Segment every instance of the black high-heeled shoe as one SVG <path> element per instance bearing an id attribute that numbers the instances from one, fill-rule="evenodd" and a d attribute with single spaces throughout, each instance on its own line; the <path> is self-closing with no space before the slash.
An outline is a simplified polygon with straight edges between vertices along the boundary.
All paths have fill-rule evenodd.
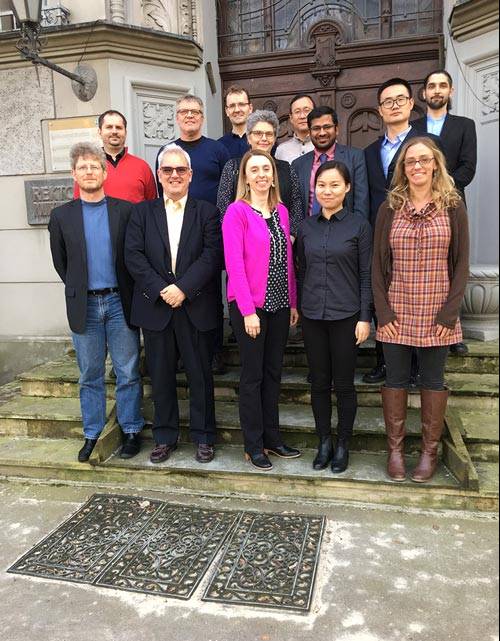
<path id="1" fill-rule="evenodd" d="M 266 454 L 262 452 L 263 453 L 253 454 L 245 453 L 246 460 L 250 462 L 254 467 L 262 471 L 269 471 L 273 469 L 272 463 L 271 462 Z"/>

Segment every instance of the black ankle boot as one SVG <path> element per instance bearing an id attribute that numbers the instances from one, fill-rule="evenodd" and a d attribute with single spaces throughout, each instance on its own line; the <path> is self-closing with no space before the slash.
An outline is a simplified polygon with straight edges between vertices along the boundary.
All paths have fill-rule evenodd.
<path id="1" fill-rule="evenodd" d="M 343 472 L 347 469 L 349 461 L 349 445 L 347 439 L 339 439 L 337 442 L 334 454 L 331 463 L 331 468 L 332 472 L 337 473 Z"/>
<path id="2" fill-rule="evenodd" d="M 322 470 L 326 468 L 332 458 L 333 454 L 333 445 L 331 437 L 327 437 L 320 440 L 318 448 L 317 454 L 313 462 L 313 470 Z"/>

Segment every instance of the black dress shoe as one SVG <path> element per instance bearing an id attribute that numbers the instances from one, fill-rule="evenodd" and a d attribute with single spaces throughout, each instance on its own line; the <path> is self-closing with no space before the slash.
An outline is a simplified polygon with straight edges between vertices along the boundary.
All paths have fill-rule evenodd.
<path id="1" fill-rule="evenodd" d="M 252 455 L 245 452 L 245 458 L 256 468 L 262 471 L 269 471 L 273 469 L 272 463 L 271 462 L 265 453 L 260 453 Z"/>
<path id="2" fill-rule="evenodd" d="M 120 452 L 119 457 L 123 459 L 129 459 L 135 456 L 139 453 L 141 443 L 139 433 L 131 433 L 126 435 L 125 433 L 122 447 Z"/>
<path id="3" fill-rule="evenodd" d="M 197 462 L 202 463 L 207 463 L 211 462 L 214 458 L 215 454 L 215 449 L 213 445 L 202 444 L 198 444 L 196 453 L 195 458 Z"/>
<path id="4" fill-rule="evenodd" d="M 463 356 L 467 355 L 469 351 L 467 346 L 464 342 L 460 342 L 449 346 L 449 350 L 450 354 L 457 356 Z"/>
<path id="5" fill-rule="evenodd" d="M 376 366 L 362 377 L 362 381 L 365 383 L 372 384 L 380 383 L 384 381 L 386 377 L 386 368 L 385 364 L 381 364 Z"/>
<path id="6" fill-rule="evenodd" d="M 332 472 L 337 473 L 343 472 L 347 469 L 349 461 L 349 451 L 347 442 L 343 441 L 339 441 L 336 446 L 334 454 L 331 463 L 331 468 Z"/>
<path id="7" fill-rule="evenodd" d="M 78 462 L 84 462 L 88 461 L 97 442 L 97 439 L 91 439 L 85 438 L 83 447 L 80 450 L 78 454 Z"/>
<path id="8" fill-rule="evenodd" d="M 177 444 L 171 445 L 161 444 L 157 444 L 151 453 L 150 458 L 151 463 L 160 463 L 166 461 L 170 457 L 171 453 L 177 449 Z"/>
<path id="9" fill-rule="evenodd" d="M 300 450 L 288 446 L 283 444 L 272 448 L 265 448 L 265 453 L 277 456 L 283 458 L 291 459 L 292 458 L 297 458 L 301 456 Z"/>
<path id="10" fill-rule="evenodd" d="M 321 440 L 318 446 L 317 454 L 313 462 L 313 469 L 318 471 L 325 469 L 328 465 L 333 456 L 333 445 L 331 436 Z"/>
<path id="11" fill-rule="evenodd" d="M 214 353 L 212 364 L 212 373 L 215 375 L 223 375 L 228 371 L 223 358 L 223 354 L 220 352 L 215 354 Z"/>

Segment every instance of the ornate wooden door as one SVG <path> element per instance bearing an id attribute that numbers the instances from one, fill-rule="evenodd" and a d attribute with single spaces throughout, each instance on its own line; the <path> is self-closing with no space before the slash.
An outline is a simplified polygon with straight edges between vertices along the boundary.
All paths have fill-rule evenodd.
<path id="1" fill-rule="evenodd" d="M 406 78 L 413 85 L 416 101 L 415 118 L 424 113 L 424 104 L 419 97 L 422 81 L 426 74 L 439 65 L 442 59 L 442 0 L 240 0 L 218 0 L 219 62 L 224 89 L 235 82 L 248 88 L 255 107 L 274 109 L 283 124 L 280 134 L 282 138 L 289 135 L 287 120 L 290 100 L 296 93 L 306 92 L 312 95 L 318 104 L 329 104 L 337 110 L 341 127 L 340 142 L 363 148 L 380 135 L 382 124 L 377 109 L 376 89 L 387 78 L 396 76 Z"/>

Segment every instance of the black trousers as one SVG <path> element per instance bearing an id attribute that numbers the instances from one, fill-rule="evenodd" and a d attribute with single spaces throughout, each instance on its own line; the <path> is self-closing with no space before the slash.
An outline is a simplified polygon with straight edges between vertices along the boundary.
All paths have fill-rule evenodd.
<path id="1" fill-rule="evenodd" d="M 346 319 L 332 321 L 322 320 L 312 320 L 302 316 L 304 341 L 311 377 L 311 402 L 318 436 L 322 439 L 331 435 L 332 407 L 332 381 L 336 395 L 338 423 L 337 432 L 339 439 L 348 439 L 352 434 L 357 408 L 357 396 L 354 381 L 357 353 L 355 330 L 359 317 L 359 313 Z"/>
<path id="2" fill-rule="evenodd" d="M 216 355 L 223 351 L 224 333 L 224 308 L 223 297 L 222 274 L 219 274 L 216 279 L 216 288 L 217 310 L 217 327 L 213 334 L 213 338 L 214 342 L 213 351 Z"/>
<path id="3" fill-rule="evenodd" d="M 385 386 L 391 388 L 407 389 L 410 383 L 412 356 L 416 351 L 419 365 L 420 387 L 429 390 L 444 390 L 444 373 L 448 350 L 448 346 L 440 347 L 415 347 L 399 344 L 383 343 L 387 372 Z"/>
<path id="4" fill-rule="evenodd" d="M 245 331 L 244 320 L 235 302 L 231 302 L 229 308 L 231 323 L 239 346 L 241 361 L 241 372 L 239 394 L 239 404 L 240 424 L 243 432 L 245 451 L 252 455 L 261 453 L 264 448 L 272 448 L 283 444 L 279 429 L 279 401 L 284 352 L 289 333 L 290 309 L 281 310 L 274 314 L 258 309 L 257 313 L 261 321 L 260 332 L 257 338 L 251 338 Z"/>
<path id="5" fill-rule="evenodd" d="M 214 445 L 216 436 L 214 393 L 212 366 L 214 331 L 200 332 L 192 324 L 184 308 L 174 309 L 172 319 L 167 327 L 161 331 L 143 330 L 147 367 L 151 377 L 154 406 L 153 436 L 156 444 L 174 445 L 177 441 L 179 434 L 179 414 L 176 375 L 178 352 L 182 358 L 188 382 L 190 415 L 190 437 L 194 443 Z"/>

